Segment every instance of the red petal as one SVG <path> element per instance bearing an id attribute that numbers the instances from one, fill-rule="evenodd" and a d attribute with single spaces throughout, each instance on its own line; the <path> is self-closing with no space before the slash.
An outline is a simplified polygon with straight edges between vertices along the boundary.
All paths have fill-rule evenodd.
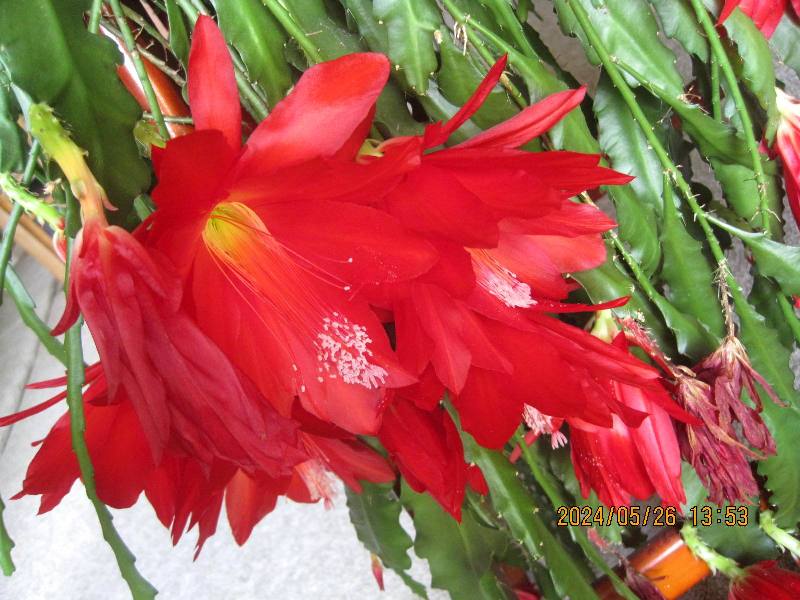
<path id="1" fill-rule="evenodd" d="M 446 387 L 455 393 L 459 393 L 463 387 L 471 363 L 472 355 L 468 347 L 459 335 L 460 323 L 460 312 L 455 306 L 455 301 L 438 287 L 426 284 L 416 284 L 413 288 L 413 297 L 415 309 L 424 330 L 434 343 L 431 361 L 438 377 Z"/>
<path id="2" fill-rule="evenodd" d="M 219 131 L 205 130 L 170 140 L 162 152 L 157 174 L 158 183 L 151 194 L 159 210 L 155 214 L 155 220 L 159 218 L 159 211 L 166 210 L 172 214 L 179 213 L 185 221 L 187 217 L 204 215 L 226 194 L 225 181 L 232 166 L 235 156 Z"/>
<path id="3" fill-rule="evenodd" d="M 136 415 L 128 401 L 117 404 L 99 407 L 88 403 L 84 404 L 86 423 L 85 438 L 93 464 L 98 495 L 103 502 L 115 508 L 127 508 L 135 503 L 154 468 L 147 445 Z M 69 490 L 79 475 L 78 463 L 72 450 L 69 413 L 60 418 L 48 434 L 28 468 L 21 495 L 42 495 L 40 513 L 46 512 L 55 507 Z"/>
<path id="4" fill-rule="evenodd" d="M 250 476 L 239 469 L 227 485 L 225 499 L 226 511 L 234 538 L 238 545 L 243 545 L 250 536 L 255 525 L 275 508 L 279 496 L 285 493 L 289 483 L 289 477 L 275 479 L 262 474 Z"/>
<path id="5" fill-rule="evenodd" d="M 362 490 L 359 480 L 376 483 L 385 483 L 396 479 L 395 473 L 383 457 L 365 444 L 356 440 L 342 440 L 324 437 L 306 435 L 306 439 L 312 439 L 314 445 L 319 451 L 327 466 L 343 480 L 345 484 L 357 492 Z"/>
<path id="6" fill-rule="evenodd" d="M 497 60 L 473 94 L 461 108 L 446 123 L 436 123 L 427 127 L 424 136 L 424 144 L 426 148 L 431 148 L 442 144 L 479 109 L 500 79 L 508 61 L 508 55 L 504 55 Z"/>
<path id="7" fill-rule="evenodd" d="M 446 390 L 436 376 L 432 367 L 429 366 L 420 377 L 420 380 L 417 384 L 397 390 L 396 397 L 412 403 L 422 410 L 427 411 L 432 411 L 439 405 L 443 398 Z"/>
<path id="8" fill-rule="evenodd" d="M 402 281 L 418 276 L 430 269 L 437 259 L 437 253 L 433 246 L 421 237 L 406 231 L 397 220 L 384 212 L 369 207 L 339 202 L 308 201 L 296 203 L 271 204 L 258 212 L 269 230 L 279 241 L 303 257 L 336 275 L 356 291 L 360 285 Z"/>
<path id="9" fill-rule="evenodd" d="M 241 144 L 241 122 L 242 118 L 238 92 L 232 59 L 222 33 L 210 17 L 202 15 L 197 20 L 192 37 L 188 74 L 188 94 L 195 127 L 199 130 L 216 130 L 222 133 L 229 147 L 237 151 Z"/>
<path id="10" fill-rule="evenodd" d="M 484 447 L 497 449 L 502 448 L 517 428 L 521 422 L 523 403 L 519 396 L 508 392 L 509 377 L 499 373 L 472 368 L 463 389 L 453 400 L 460 416 L 462 428 L 474 436 L 475 440 Z"/>
<path id="11" fill-rule="evenodd" d="M 545 132 L 557 123 L 573 109 L 579 105 L 585 96 L 586 88 L 582 87 L 576 90 L 567 90 L 553 94 L 525 109 L 510 119 L 493 127 L 458 145 L 457 148 L 517 148 Z"/>
<path id="12" fill-rule="evenodd" d="M 563 202 L 560 207 L 536 218 L 522 219 L 507 219 L 503 221 L 501 228 L 503 232 L 521 234 L 559 236 L 571 238 L 592 234 L 598 234 L 610 230 L 617 224 L 601 211 L 593 206 L 568 202 Z"/>
<path id="13" fill-rule="evenodd" d="M 489 491 L 488 485 L 480 468 L 476 465 L 469 465 L 467 473 L 467 482 L 471 489 L 472 489 L 477 493 L 483 495 L 488 495 Z"/>
<path id="14" fill-rule="evenodd" d="M 776 143 L 783 165 L 784 181 L 790 206 L 796 222 L 800 224 L 800 131 L 794 128 L 791 123 L 787 122 L 780 125 L 776 139 Z"/>
<path id="15" fill-rule="evenodd" d="M 445 170 L 431 167 L 423 167 L 411 173 L 387 198 L 387 209 L 410 229 L 443 238 L 463 246 L 476 247 L 496 247 L 499 235 L 496 221 L 490 209 L 474 194 L 462 186 L 454 176 Z"/>
<path id="16" fill-rule="evenodd" d="M 333 156 L 344 147 L 351 147 L 353 134 L 364 122 L 388 78 L 389 60 L 381 54 L 360 53 L 346 55 L 335 60 L 318 64 L 306 70 L 291 92 L 256 129 L 248 140 L 241 165 L 241 172 L 250 174 L 274 171 L 278 168 L 316 158 Z"/>
<path id="17" fill-rule="evenodd" d="M 413 489 L 419 492 L 428 491 L 448 513 L 460 521 L 467 475 L 467 466 L 464 462 L 462 445 L 458 432 L 446 411 L 439 408 L 431 412 L 423 412 L 410 403 L 400 401 L 393 404 L 387 411 L 379 438 Z"/>

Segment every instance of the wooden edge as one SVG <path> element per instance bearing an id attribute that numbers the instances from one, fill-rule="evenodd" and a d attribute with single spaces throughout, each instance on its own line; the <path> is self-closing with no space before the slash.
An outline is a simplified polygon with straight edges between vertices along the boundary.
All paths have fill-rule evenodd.
<path id="1" fill-rule="evenodd" d="M 27 215 L 23 215 L 15 231 L 14 242 L 29 254 L 59 281 L 64 282 L 65 270 L 64 264 L 54 251 L 50 235 L 34 220 Z M 11 201 L 5 196 L 0 193 L 0 227 L 5 228 L 10 216 Z"/>

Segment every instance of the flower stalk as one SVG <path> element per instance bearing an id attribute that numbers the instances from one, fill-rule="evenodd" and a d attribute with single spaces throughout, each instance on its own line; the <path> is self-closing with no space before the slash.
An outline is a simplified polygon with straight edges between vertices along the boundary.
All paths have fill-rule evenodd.
<path id="1" fill-rule="evenodd" d="M 21 218 L 25 208 L 19 204 L 14 204 L 12 209 L 0 243 L 0 304 L 2 304 L 2 295 L 5 288 L 5 276 L 9 264 L 16 228 Z M 32 180 L 38 158 L 41 148 L 40 144 L 35 139 L 30 148 L 21 180 L 20 185 L 26 188 Z"/>
<path id="2" fill-rule="evenodd" d="M 759 520 L 759 526 L 768 536 L 774 540 L 777 545 L 791 553 L 795 560 L 800 559 L 800 541 L 787 531 L 779 527 L 776 522 L 773 513 L 769 510 L 765 510 L 760 513 Z"/>
<path id="3" fill-rule="evenodd" d="M 743 575 L 744 571 L 733 559 L 720 554 L 715 551 L 701 540 L 698 530 L 686 523 L 681 527 L 681 534 L 686 544 L 695 556 L 705 562 L 709 567 L 713 573 L 720 572 L 732 579 Z"/>
<path id="4" fill-rule="evenodd" d="M 690 0 L 694 11 L 710 45 L 714 59 L 712 66 L 716 63 L 721 70 L 727 84 L 739 117 L 741 121 L 747 147 L 753 162 L 753 170 L 755 174 L 759 199 L 759 210 L 761 215 L 762 229 L 766 232 L 770 231 L 770 216 L 777 220 L 778 216 L 773 214 L 768 205 L 767 186 L 760 154 L 754 132 L 754 126 L 740 89 L 739 84 L 729 59 L 714 25 L 701 0 Z M 715 118 L 718 113 L 715 107 Z"/>
<path id="5" fill-rule="evenodd" d="M 124 42 L 133 62 L 144 93 L 147 99 L 150 110 L 154 117 L 159 133 L 164 140 L 168 140 L 170 135 L 165 123 L 161 109 L 158 103 L 156 95 L 151 82 L 148 76 L 143 62 L 129 25 L 124 14 L 119 0 L 109 0 L 113 13 L 119 29 L 122 34 Z"/>
<path id="6" fill-rule="evenodd" d="M 85 373 L 81 337 L 82 319 L 79 318 L 75 324 L 65 332 L 65 344 L 67 375 L 67 402 L 70 418 L 70 426 L 72 445 L 78 464 L 85 491 L 96 512 L 103 536 L 113 552 L 121 574 L 129 587 L 133 600 L 153 600 L 158 591 L 140 574 L 135 565 L 136 558 L 127 547 L 113 524 L 113 518 L 109 510 L 97 495 L 93 466 L 85 436 L 86 423 L 84 413 L 82 389 L 85 382 Z M 69 226 L 76 225 L 77 211 L 74 202 L 67 202 L 67 218 Z M 74 242 L 71 238 L 68 242 L 67 265 L 67 274 Z M 65 288 L 69 289 L 68 279 Z"/>

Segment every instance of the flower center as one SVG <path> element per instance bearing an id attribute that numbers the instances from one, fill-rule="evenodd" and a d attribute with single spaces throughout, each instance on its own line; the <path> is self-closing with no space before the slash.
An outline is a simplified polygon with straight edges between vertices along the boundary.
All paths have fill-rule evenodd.
<path id="1" fill-rule="evenodd" d="M 302 373 L 298 365 L 309 364 L 298 355 L 301 350 L 317 360 L 315 377 L 319 384 L 327 379 L 341 378 L 345 383 L 359 385 L 372 389 L 384 383 L 389 374 L 384 368 L 372 362 L 371 338 L 366 327 L 350 320 L 337 309 L 347 301 L 345 293 L 350 287 L 342 285 L 309 261 L 282 245 L 269 231 L 261 219 L 252 209 L 238 202 L 223 202 L 216 206 L 207 220 L 203 233 L 204 242 L 220 267 L 240 294 L 253 308 L 266 326 L 291 356 L 292 366 L 300 380 L 298 391 L 303 394 L 307 389 L 303 379 L 311 373 Z"/>

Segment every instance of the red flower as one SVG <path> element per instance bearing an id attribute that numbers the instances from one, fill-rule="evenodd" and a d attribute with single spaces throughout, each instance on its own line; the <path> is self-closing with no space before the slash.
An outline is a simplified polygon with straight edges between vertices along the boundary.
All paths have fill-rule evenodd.
<path id="1" fill-rule="evenodd" d="M 737 7 L 752 19 L 757 28 L 768 38 L 772 36 L 787 8 L 787 0 L 726 0 L 719 16 L 718 23 L 723 23 Z M 800 15 L 800 0 L 791 0 L 795 11 Z"/>
<path id="2" fill-rule="evenodd" d="M 619 416 L 614 414 L 611 428 L 591 426 L 578 419 L 569 419 L 572 462 L 584 496 L 588 496 L 590 490 L 594 490 L 602 502 L 609 506 L 628 506 L 633 498 L 645 500 L 657 493 L 663 503 L 678 507 L 685 502 L 685 495 L 681 481 L 681 455 L 677 436 L 671 416 L 686 421 L 693 420 L 677 406 L 663 387 L 643 389 L 612 380 L 607 382 L 614 397 L 622 404 L 645 415 L 637 426 L 626 425 Z M 628 346 L 623 334 L 618 334 L 614 341 L 615 345 L 626 351 Z"/>
<path id="3" fill-rule="evenodd" d="M 575 286 L 563 274 L 593 268 L 605 259 L 605 247 L 599 234 L 615 224 L 594 207 L 571 203 L 571 196 L 602 183 L 625 183 L 631 178 L 598 166 L 599 157 L 566 152 L 527 153 L 517 148 L 548 129 L 582 100 L 584 90 L 557 93 L 513 118 L 453 148 L 436 149 L 471 116 L 499 80 L 506 59 L 499 61 L 463 108 L 450 121 L 429 126 L 423 136 L 390 139 L 351 168 L 368 180 L 383 178 L 385 191 L 382 198 L 372 194 L 368 200 L 395 215 L 406 227 L 424 237 L 439 250 L 439 262 L 411 283 L 384 284 L 372 300 L 394 311 L 398 356 L 407 370 L 419 376 L 431 365 L 439 381 L 452 393 L 463 427 L 483 445 L 500 448 L 519 424 L 525 403 L 553 416 L 580 415 L 599 424 L 611 425 L 610 408 L 602 405 L 604 394 L 592 383 L 591 372 L 610 373 L 633 384 L 646 385 L 658 375 L 638 361 L 580 331 L 544 314 L 589 308 L 560 303 Z"/>
<path id="4" fill-rule="evenodd" d="M 776 139 L 776 147 L 783 163 L 784 180 L 790 207 L 796 222 L 800 223 L 800 100 L 788 95 L 780 89 L 776 88 L 778 108 L 781 114 L 781 119 L 778 127 Z"/>
<path id="5" fill-rule="evenodd" d="M 366 302 L 355 297 L 363 286 L 410 278 L 427 270 L 435 259 L 434 248 L 419 238 L 404 232 L 397 220 L 373 208 L 338 201 L 337 182 L 321 178 L 315 160 L 350 161 L 361 146 L 377 97 L 388 75 L 388 59 L 377 54 L 355 54 L 309 68 L 291 92 L 254 131 L 245 146 L 241 147 L 241 115 L 231 59 L 221 34 L 210 18 L 200 17 L 195 28 L 189 67 L 189 95 L 196 132 L 169 142 L 165 150 L 153 152 L 159 182 L 152 195 L 158 207 L 147 223 L 147 245 L 164 253 L 178 267 L 186 287 L 186 304 L 198 323 L 282 414 L 289 415 L 296 396 L 307 412 L 356 434 L 376 434 L 384 406 L 384 387 L 406 386 L 414 380 L 396 361 L 381 324 Z"/>
<path id="6" fill-rule="evenodd" d="M 800 595 L 800 576 L 796 573 L 779 568 L 775 561 L 761 561 L 746 568 L 742 574 L 731 582 L 728 598 L 730 600 L 796 600 Z"/>
<path id="7" fill-rule="evenodd" d="M 253 385 L 232 366 L 223 353 L 196 325 L 181 307 L 181 287 L 168 265 L 151 256 L 133 236 L 121 228 L 108 225 L 104 215 L 107 198 L 86 165 L 82 155 L 46 107 L 34 106 L 31 110 L 31 125 L 46 151 L 59 163 L 81 204 L 83 227 L 77 237 L 70 270 L 67 306 L 52 335 L 63 333 L 83 312 L 103 364 L 105 393 L 112 404 L 130 400 L 139 418 L 153 460 L 158 464 L 167 447 L 184 453 L 209 466 L 219 458 L 249 470 L 257 468 L 274 475 L 286 474 L 305 455 L 297 448 L 296 423 L 281 416 L 265 402 Z"/>

